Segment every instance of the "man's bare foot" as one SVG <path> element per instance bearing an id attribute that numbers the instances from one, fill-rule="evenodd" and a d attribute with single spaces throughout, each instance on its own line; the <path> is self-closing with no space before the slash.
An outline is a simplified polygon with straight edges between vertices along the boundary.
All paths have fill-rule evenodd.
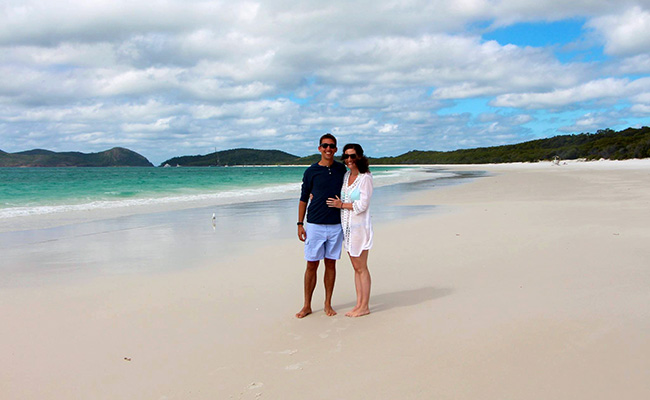
<path id="1" fill-rule="evenodd" d="M 312 313 L 312 309 L 309 307 L 303 307 L 299 312 L 295 314 L 296 318 L 300 318 L 299 319 L 303 318 Z"/>
<path id="2" fill-rule="evenodd" d="M 347 313 L 346 312 L 346 316 L 351 317 L 359 317 L 364 316 L 370 314 L 370 313 L 369 309 L 359 309 L 355 311 L 351 311 Z"/>
<path id="3" fill-rule="evenodd" d="M 327 316 L 332 316 L 337 315 L 337 312 L 330 306 L 325 306 L 324 308 L 324 312 L 325 312 Z"/>

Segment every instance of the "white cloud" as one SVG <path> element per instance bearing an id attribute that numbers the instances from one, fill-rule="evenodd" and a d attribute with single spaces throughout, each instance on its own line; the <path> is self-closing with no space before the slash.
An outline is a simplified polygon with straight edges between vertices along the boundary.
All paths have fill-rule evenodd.
<path id="1" fill-rule="evenodd" d="M 643 88 L 639 88 L 640 91 L 636 94 L 635 95 L 631 97 L 631 100 L 636 102 L 650 104 L 650 88 L 646 86 L 645 91 L 641 91 L 641 90 L 645 90 Z"/>
<path id="2" fill-rule="evenodd" d="M 55 46 L 46 47 L 31 45 L 11 47 L 8 46 L 0 47 L 0 51 L 3 55 L 5 65 L 24 66 L 29 66 L 33 68 L 50 68 L 53 66 L 57 66 L 62 69 L 66 67 L 74 68 L 102 67 L 111 66 L 116 64 L 114 48 L 111 44 L 105 43 L 95 43 L 91 44 L 83 43 L 60 43 Z"/>
<path id="3" fill-rule="evenodd" d="M 602 99 L 619 98 L 629 93 L 629 87 L 636 85 L 631 85 L 627 79 L 619 79 L 609 78 L 607 79 L 597 80 L 569 88 L 563 89 L 559 89 L 548 92 L 534 93 L 525 93 L 507 94 L 498 96 L 491 104 L 498 107 L 508 107 L 532 109 L 533 108 L 553 108 Z"/>
<path id="4" fill-rule="evenodd" d="M 627 9 L 623 9 L 620 14 L 606 15 L 598 17 L 589 22 L 589 26 L 596 30 L 604 39 L 606 53 L 612 55 L 635 55 L 650 52 L 650 35 L 647 30 L 650 25 L 650 10 L 645 10 L 639 6 L 635 6 Z"/>
<path id="5" fill-rule="evenodd" d="M 576 120 L 573 125 L 569 126 L 560 127 L 559 130 L 564 132 L 573 133 L 577 133 L 594 132 L 607 126 L 608 123 L 612 120 L 612 116 L 601 113 L 588 113 Z"/>
<path id="6" fill-rule="evenodd" d="M 54 2 L 34 0 L 6 0 L 4 6 L 4 11 L 0 20 L 0 43 L 17 43 L 46 45 L 62 41 L 81 42 L 101 42 L 119 40 L 145 32 L 163 31 L 176 33 L 191 30 L 193 26 L 218 25 L 229 26 L 230 22 L 242 20 L 242 6 L 232 6 L 228 3 L 213 1 L 161 1 L 143 2 L 124 0 L 96 0 L 91 2 L 78 0 L 72 0 L 64 2 Z"/>
<path id="7" fill-rule="evenodd" d="M 397 131 L 399 127 L 397 124 L 385 124 L 378 128 L 378 132 L 381 133 L 392 133 Z"/>
<path id="8" fill-rule="evenodd" d="M 642 30 L 650 21 L 648 1 L 621 0 L 536 1 L 530 0 L 440 0 L 293 2 L 282 0 L 246 2 L 160 0 L 151 2 L 116 0 L 49 2 L 41 0 L 5 0 L 0 18 L 0 137 L 4 151 L 40 147 L 58 150 L 105 150 L 100 146 L 129 144 L 156 162 L 186 150 L 195 154 L 212 148 L 282 146 L 284 150 L 304 154 L 315 152 L 313 141 L 325 131 L 334 131 L 346 140 L 365 139 L 371 154 L 394 154 L 407 149 L 444 149 L 493 144 L 531 137 L 537 109 L 547 112 L 582 109 L 583 118 L 564 124 L 575 127 L 598 123 L 625 122 L 627 117 L 607 113 L 605 108 L 618 104 L 634 116 L 647 115 L 649 86 L 644 75 L 650 74 L 650 37 Z M 502 26 L 530 21 L 551 21 L 564 18 L 584 19 L 602 41 L 610 57 L 609 61 L 563 63 L 552 48 L 506 45 L 481 39 L 481 26 Z M 491 111 L 468 109 L 453 115 L 439 115 L 439 110 L 451 100 L 478 98 L 490 103 Z"/>
<path id="9" fill-rule="evenodd" d="M 152 123 L 139 123 L 123 124 L 121 128 L 124 132 L 160 132 L 169 130 L 170 126 L 170 122 L 173 120 L 173 117 L 159 119 Z"/>
<path id="10" fill-rule="evenodd" d="M 650 104 L 636 104 L 631 107 L 631 111 L 638 115 L 642 117 L 646 117 L 650 116 Z"/>
<path id="11" fill-rule="evenodd" d="M 626 57 L 613 65 L 609 72 L 613 74 L 650 74 L 650 54 L 641 54 L 630 57 Z"/>
<path id="12" fill-rule="evenodd" d="M 497 94 L 503 92 L 503 88 L 499 86 L 480 85 L 478 82 L 464 82 L 462 83 L 438 88 L 433 93 L 433 97 L 439 99 L 460 99 L 478 97 L 482 97 Z"/>

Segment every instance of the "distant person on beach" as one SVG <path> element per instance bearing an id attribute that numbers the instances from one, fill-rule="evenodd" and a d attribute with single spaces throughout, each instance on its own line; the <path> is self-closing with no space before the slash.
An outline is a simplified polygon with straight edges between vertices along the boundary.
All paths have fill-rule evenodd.
<path id="1" fill-rule="evenodd" d="M 362 147 L 358 144 L 346 144 L 343 149 L 342 159 L 349 170 L 345 174 L 341 191 L 341 196 L 336 196 L 327 200 L 327 205 L 332 208 L 340 208 L 341 222 L 344 235 L 344 247 L 348 253 L 355 272 L 354 276 L 357 299 L 355 307 L 345 315 L 349 317 L 358 317 L 370 314 L 369 301 L 371 285 L 371 279 L 367 263 L 369 250 L 373 243 L 373 233 L 369 208 L 373 190 L 373 180 L 370 172 L 368 159 L 364 155 Z"/>
<path id="2" fill-rule="evenodd" d="M 325 294 L 324 312 L 329 316 L 336 315 L 336 311 L 332 308 L 331 303 L 336 275 L 336 260 L 340 259 L 342 248 L 343 234 L 341 226 L 341 215 L 339 210 L 328 207 L 326 203 L 327 199 L 336 196 L 340 193 L 346 169 L 344 165 L 334 160 L 334 156 L 337 150 L 337 140 L 332 134 L 327 133 L 320 138 L 318 150 L 321 154 L 321 160 L 307 168 L 304 173 L 299 204 L 297 228 L 298 238 L 305 243 L 304 251 L 307 264 L 304 279 L 304 306 L 296 315 L 297 318 L 302 318 L 312 313 L 311 304 L 312 297 L 317 281 L 317 270 L 321 260 L 324 260 L 325 268 L 324 278 Z"/>

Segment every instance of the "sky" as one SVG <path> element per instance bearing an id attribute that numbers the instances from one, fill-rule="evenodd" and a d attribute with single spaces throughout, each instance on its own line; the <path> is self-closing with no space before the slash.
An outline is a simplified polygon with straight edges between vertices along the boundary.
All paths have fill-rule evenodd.
<path id="1" fill-rule="evenodd" d="M 235 148 L 277 149 L 301 156 L 317 153 L 318 137 L 331 131 L 341 143 L 359 142 L 371 157 L 398 155 L 414 149 L 443 151 L 517 143 L 541 138 L 649 125 L 650 110 L 650 0 L 449 0 L 270 1 L 2 0 L 0 11 L 0 149 L 9 153 L 39 148 L 57 151 L 97 152 L 120 146 L 140 153 L 156 165 L 173 156 L 204 154 Z"/>

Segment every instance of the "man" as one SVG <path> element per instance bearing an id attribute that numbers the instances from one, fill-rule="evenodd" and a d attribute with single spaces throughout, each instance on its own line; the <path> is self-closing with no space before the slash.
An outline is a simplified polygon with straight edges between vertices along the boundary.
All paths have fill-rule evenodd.
<path id="1" fill-rule="evenodd" d="M 343 238 L 339 209 L 327 207 L 326 200 L 340 195 L 346 168 L 342 163 L 333 160 L 337 149 L 336 138 L 328 133 L 320 138 L 318 150 L 321 154 L 321 160 L 307 168 L 304 173 L 298 211 L 298 238 L 305 243 L 305 257 L 307 265 L 304 277 L 304 307 L 296 314 L 296 318 L 303 318 L 312 312 L 311 305 L 312 295 L 317 283 L 317 271 L 321 259 L 324 259 L 325 269 L 324 277 L 325 295 L 324 312 L 329 316 L 337 315 L 331 305 L 336 273 L 336 260 L 340 258 Z"/>

